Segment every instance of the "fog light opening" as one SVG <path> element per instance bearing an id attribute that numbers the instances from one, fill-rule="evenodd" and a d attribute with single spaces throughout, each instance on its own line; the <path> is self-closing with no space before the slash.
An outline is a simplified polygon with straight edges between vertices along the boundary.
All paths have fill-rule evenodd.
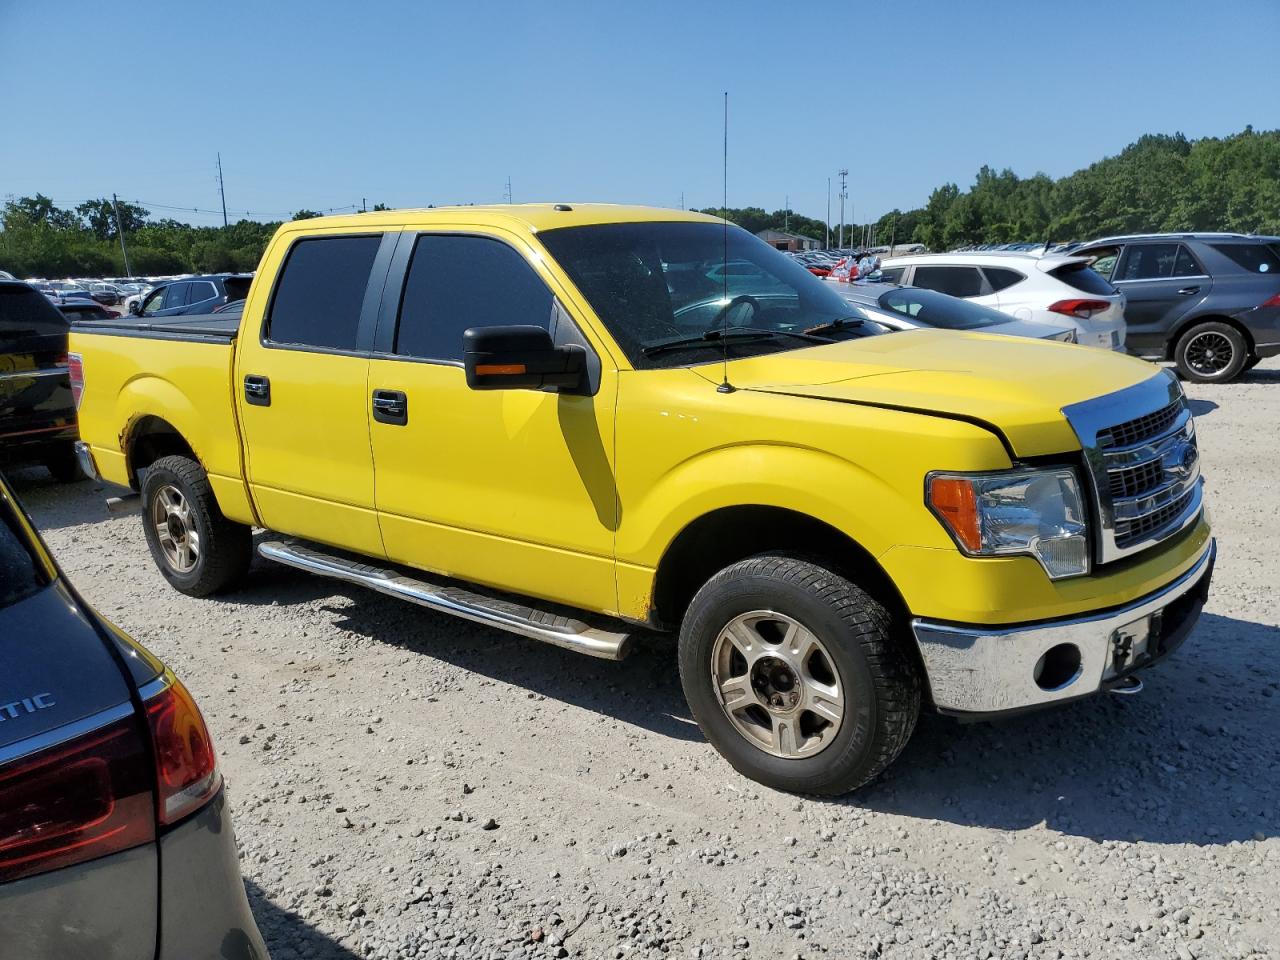
<path id="1" fill-rule="evenodd" d="M 1061 643 L 1047 650 L 1040 658 L 1033 672 L 1033 678 L 1040 689 L 1049 692 L 1063 689 L 1077 679 L 1081 672 L 1082 663 L 1080 650 L 1075 644 Z"/>

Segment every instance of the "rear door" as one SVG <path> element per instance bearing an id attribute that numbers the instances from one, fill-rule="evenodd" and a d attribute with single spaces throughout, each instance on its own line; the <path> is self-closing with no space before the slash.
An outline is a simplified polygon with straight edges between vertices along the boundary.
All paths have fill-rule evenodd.
<path id="1" fill-rule="evenodd" d="M 234 384 L 243 432 L 250 489 L 261 521 L 271 529 L 371 555 L 384 554 L 374 503 L 373 457 L 370 449 L 368 386 L 369 350 L 387 266 L 398 232 L 330 232 L 301 232 L 270 250 L 258 275 L 276 280 L 271 291 L 256 291 L 246 305 L 238 343 Z"/>
<path id="2" fill-rule="evenodd" d="M 1183 316 L 1203 302 L 1211 290 L 1213 281 L 1187 246 L 1178 241 L 1129 241 L 1120 255 L 1111 281 L 1126 297 L 1127 348 L 1130 352 L 1145 356 L 1164 356 L 1169 334 Z"/>
<path id="3" fill-rule="evenodd" d="M 74 410 L 69 387 L 66 359 L 68 322 L 43 294 L 23 283 L 0 282 L 0 439 L 29 440 L 38 438 L 42 433 L 55 434 L 74 423 Z"/>

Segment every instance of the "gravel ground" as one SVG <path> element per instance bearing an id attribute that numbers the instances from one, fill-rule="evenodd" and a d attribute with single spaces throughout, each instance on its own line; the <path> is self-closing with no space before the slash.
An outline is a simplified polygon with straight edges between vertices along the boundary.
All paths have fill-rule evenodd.
<path id="1" fill-rule="evenodd" d="M 100 484 L 59 489 L 34 468 L 12 478 L 68 574 L 91 602 L 166 660 L 193 690 L 213 730 L 229 785 L 250 899 L 275 959 L 376 957 L 1149 957 L 1280 957 L 1280 614 L 1276 602 L 1280 524 L 1280 362 L 1270 361 L 1233 386 L 1192 388 L 1221 554 L 1211 600 L 1198 629 L 1179 653 L 1151 673 L 1141 697 L 1108 696 L 1003 723 L 965 725 L 926 715 L 902 757 L 878 783 L 838 802 L 802 799 L 765 790 L 733 773 L 702 738 L 682 702 L 671 645 L 652 644 L 621 665 L 596 661 L 258 561 L 246 587 L 226 599 L 194 601 L 167 588 L 148 557 L 137 518 L 106 518 Z"/>

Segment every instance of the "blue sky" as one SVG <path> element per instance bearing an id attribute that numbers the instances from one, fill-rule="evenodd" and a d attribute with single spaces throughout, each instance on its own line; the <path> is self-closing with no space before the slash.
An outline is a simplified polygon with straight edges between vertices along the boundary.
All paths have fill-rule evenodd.
<path id="1" fill-rule="evenodd" d="M 322 209 L 378 200 L 392 206 L 501 201 L 509 175 L 515 200 L 604 200 L 704 207 L 721 202 L 721 92 L 730 91 L 730 204 L 793 209 L 822 219 L 827 207 L 827 178 L 843 165 L 850 170 L 851 221 L 921 204 L 945 180 L 968 185 L 981 164 L 1060 176 L 1118 150 L 1144 132 L 1183 132 L 1192 137 L 1280 127 L 1280 73 L 1275 69 L 1280 0 L 1123 0 L 842 3 L 676 2 L 405 3 L 256 0 L 137 2 L 0 0 L 0 95 L 7 117 L 0 140 L 0 195 L 44 193 L 65 204 L 104 194 L 211 210 L 218 206 L 214 153 L 221 150 L 231 215 L 273 219 L 303 207 Z M 194 223 L 220 223 L 220 216 L 153 209 Z"/>

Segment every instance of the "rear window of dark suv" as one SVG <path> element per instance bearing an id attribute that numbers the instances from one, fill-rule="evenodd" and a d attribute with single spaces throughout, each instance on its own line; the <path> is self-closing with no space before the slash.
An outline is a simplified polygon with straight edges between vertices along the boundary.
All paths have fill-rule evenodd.
<path id="1" fill-rule="evenodd" d="M 35 593 L 45 585 L 45 579 L 26 543 L 2 491 L 0 491 L 0 610 Z"/>
<path id="2" fill-rule="evenodd" d="M 44 295 L 24 283 L 16 282 L 0 282 L 0 352 L 12 352 L 18 350 L 18 343 L 39 337 L 66 335 L 69 323 Z"/>
<path id="3" fill-rule="evenodd" d="M 1271 245 L 1260 242 L 1252 243 L 1220 243 L 1208 244 L 1212 249 L 1222 254 L 1250 273 L 1259 273 L 1280 275 L 1280 245 Z"/>

